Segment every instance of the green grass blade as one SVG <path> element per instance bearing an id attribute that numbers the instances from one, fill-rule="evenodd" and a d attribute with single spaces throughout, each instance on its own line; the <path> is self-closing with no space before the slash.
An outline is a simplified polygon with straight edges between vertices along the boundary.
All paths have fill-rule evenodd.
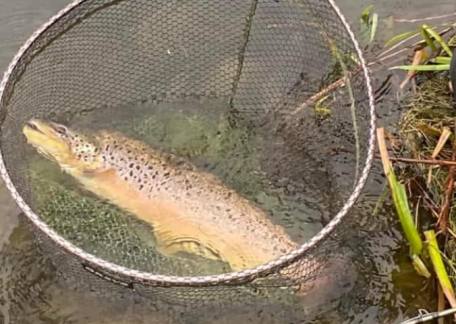
<path id="1" fill-rule="evenodd" d="M 391 67 L 390 70 L 399 69 L 409 71 L 445 71 L 449 70 L 450 66 L 449 64 L 435 64 L 431 65 L 403 65 Z"/>
<path id="2" fill-rule="evenodd" d="M 386 47 L 389 47 L 404 40 L 408 38 L 419 34 L 419 32 L 412 31 L 408 31 L 410 32 L 407 32 L 396 35 L 387 41 L 385 44 Z"/>
<path id="3" fill-rule="evenodd" d="M 387 177 L 389 182 L 394 204 L 402 227 L 408 242 L 409 242 L 411 253 L 411 255 L 421 255 L 422 250 L 423 246 L 421 238 L 415 226 L 414 219 L 409 207 L 407 195 L 405 190 L 405 186 L 398 181 L 392 169 L 390 169 L 390 172 Z"/>
<path id="4" fill-rule="evenodd" d="M 436 274 L 443 291 L 450 304 L 454 307 L 456 300 L 453 287 L 443 262 L 439 248 L 437 243 L 436 236 L 434 230 L 429 230 L 424 232 L 428 245 L 428 251 Z"/>
<path id="5" fill-rule="evenodd" d="M 376 33 L 378 25 L 378 14 L 376 13 L 374 13 L 372 17 L 372 20 L 370 28 L 370 37 L 369 42 L 372 42 L 374 40 Z"/>
<path id="6" fill-rule="evenodd" d="M 448 57 L 452 57 L 452 52 L 445 40 L 436 32 L 429 26 L 425 24 L 421 26 L 427 33 L 430 37 L 434 38 L 440 45 L 445 52 L 450 56 Z"/>
<path id="7" fill-rule="evenodd" d="M 436 51 L 437 49 L 434 42 L 429 34 L 427 29 L 423 26 L 426 26 L 424 25 L 420 28 L 420 32 L 422 36 L 426 42 L 428 46 L 433 50 L 431 51 Z"/>
<path id="8" fill-rule="evenodd" d="M 356 103 L 354 91 L 352 86 L 351 77 L 350 73 L 342 55 L 337 47 L 334 42 L 329 37 L 328 39 L 329 44 L 333 54 L 336 58 L 341 67 L 344 74 L 345 83 L 347 91 L 349 97 L 351 102 L 350 109 L 354 134 L 355 144 L 355 156 L 356 162 L 354 178 L 356 183 L 358 178 L 361 158 L 360 154 L 361 150 L 358 124 L 356 110 Z"/>
<path id="9" fill-rule="evenodd" d="M 431 276 L 431 274 L 424 263 L 419 256 L 413 255 L 411 257 L 413 265 L 418 274 L 424 277 L 429 279 Z"/>
<path id="10" fill-rule="evenodd" d="M 405 186 L 398 181 L 396 177 L 391 163 L 389 159 L 385 138 L 385 133 L 383 128 L 377 128 L 377 140 L 382 163 L 383 164 L 384 172 L 387 178 L 396 211 L 402 228 L 410 247 L 410 256 L 415 267 L 420 274 L 427 276 L 428 272 L 426 268 L 419 258 L 422 252 L 423 247 L 423 243 L 414 222 L 414 219 L 409 206 Z"/>
<path id="11" fill-rule="evenodd" d="M 438 64 L 450 65 L 451 61 L 451 57 L 449 57 L 439 56 L 435 58 L 431 61 Z"/>

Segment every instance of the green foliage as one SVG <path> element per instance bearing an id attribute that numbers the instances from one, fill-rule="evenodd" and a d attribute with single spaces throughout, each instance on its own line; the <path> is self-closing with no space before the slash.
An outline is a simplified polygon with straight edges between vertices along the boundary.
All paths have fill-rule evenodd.
<path id="1" fill-rule="evenodd" d="M 430 54 L 427 58 L 423 58 L 423 61 L 419 64 L 401 65 L 395 66 L 389 69 L 397 69 L 418 72 L 432 72 L 449 71 L 452 53 L 449 43 L 438 33 L 430 26 L 426 24 L 422 24 L 419 28 L 417 32 L 413 31 L 408 32 L 397 35 L 390 39 L 386 44 L 388 46 L 392 46 L 403 40 L 418 34 L 422 36 L 425 47 L 419 50 L 429 52 Z"/>
<path id="2" fill-rule="evenodd" d="M 360 17 L 361 31 L 362 34 L 368 45 L 374 41 L 378 29 L 378 25 L 379 19 L 378 14 L 373 11 L 374 10 L 374 6 L 372 5 L 368 5 L 362 12 Z"/>

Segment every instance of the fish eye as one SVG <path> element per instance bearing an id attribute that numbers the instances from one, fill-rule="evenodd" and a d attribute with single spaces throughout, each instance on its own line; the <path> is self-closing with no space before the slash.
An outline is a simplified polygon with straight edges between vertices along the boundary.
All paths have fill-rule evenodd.
<path id="1" fill-rule="evenodd" d="M 55 128 L 55 130 L 58 134 L 63 135 L 67 135 L 67 128 L 64 126 L 60 125 L 56 125 Z"/>

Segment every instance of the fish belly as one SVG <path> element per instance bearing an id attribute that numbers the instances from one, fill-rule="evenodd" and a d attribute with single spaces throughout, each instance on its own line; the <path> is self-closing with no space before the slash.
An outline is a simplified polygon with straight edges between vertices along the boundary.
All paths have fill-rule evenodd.
<path id="1" fill-rule="evenodd" d="M 216 259 L 228 263 L 233 270 L 239 270 L 254 267 L 270 260 L 252 250 L 251 242 L 245 242 L 238 240 L 242 235 L 237 236 L 223 234 L 223 227 L 219 226 L 213 228 L 208 224 L 202 224 L 191 220 L 197 216 L 188 214 L 182 207 L 163 199 L 149 198 L 139 192 L 119 177 L 112 170 L 98 174 L 79 178 L 84 187 L 101 198 L 106 200 L 135 215 L 140 219 L 152 225 L 159 251 L 166 255 L 173 255 L 180 252 L 193 253 L 211 259 Z M 271 243 L 265 242 L 265 246 Z"/>

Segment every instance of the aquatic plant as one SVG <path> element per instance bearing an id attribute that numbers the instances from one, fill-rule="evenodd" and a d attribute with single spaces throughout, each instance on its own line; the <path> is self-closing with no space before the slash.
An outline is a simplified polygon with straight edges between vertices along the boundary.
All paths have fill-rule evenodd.
<path id="1" fill-rule="evenodd" d="M 442 36 L 440 33 L 436 32 L 434 28 L 426 24 L 422 24 L 416 33 L 412 32 L 409 32 L 395 36 L 393 39 L 388 41 L 387 44 L 391 44 L 404 38 L 420 34 L 423 40 L 415 50 L 412 61 L 412 64 L 394 66 L 390 68 L 391 70 L 398 69 L 414 72 L 444 71 L 448 71 L 450 67 L 452 52 L 448 43 Z"/>
<path id="2" fill-rule="evenodd" d="M 423 250 L 423 244 L 412 215 L 409 205 L 407 195 L 404 184 L 403 184 L 398 181 L 389 158 L 386 146 L 385 137 L 383 128 L 379 128 L 377 131 L 377 138 L 383 166 L 384 170 L 390 189 L 394 205 L 399 218 L 400 223 L 404 232 L 410 247 L 410 256 L 415 267 L 418 273 L 428 278 L 430 277 L 429 272 L 420 257 Z"/>
<path id="3" fill-rule="evenodd" d="M 362 12 L 360 18 L 361 31 L 361 35 L 364 41 L 368 44 L 372 43 L 374 41 L 378 28 L 379 16 L 374 10 L 374 6 L 369 4 Z"/>
<path id="4" fill-rule="evenodd" d="M 454 194 L 454 188 L 456 177 L 456 110 L 454 106 L 450 89 L 448 75 L 444 73 L 434 71 L 427 74 L 420 81 L 415 91 L 410 93 L 404 105 L 405 110 L 399 124 L 399 133 L 397 137 L 389 136 L 395 144 L 390 147 L 394 156 L 385 162 L 386 145 L 384 141 L 384 136 L 379 136 L 379 146 L 382 153 L 382 159 L 388 179 L 394 202 L 405 235 L 414 252 L 420 251 L 424 262 L 428 256 L 442 290 L 452 307 L 456 306 L 453 285 L 455 280 L 456 270 L 453 264 L 456 255 L 454 242 L 456 238 L 456 201 Z M 426 250 L 418 250 L 416 241 L 422 230 L 424 233 Z M 414 223 L 408 203 L 413 205 L 416 212 Z M 414 236 L 410 234 L 412 225 L 417 231 Z M 396 163 L 393 170 L 390 160 Z M 398 173 L 397 178 L 388 174 Z M 407 217 L 404 223 L 404 212 Z M 436 228 L 437 232 L 429 228 Z M 410 193 L 407 198 L 406 192 Z M 401 182 L 396 183 L 397 179 Z"/>
<path id="5" fill-rule="evenodd" d="M 425 236 L 427 240 L 428 252 L 434 268 L 437 277 L 443 292 L 448 300 L 452 307 L 456 307 L 456 300 L 455 293 L 442 259 L 441 254 L 436 238 L 435 231 L 433 230 L 429 230 L 424 232 Z"/>

